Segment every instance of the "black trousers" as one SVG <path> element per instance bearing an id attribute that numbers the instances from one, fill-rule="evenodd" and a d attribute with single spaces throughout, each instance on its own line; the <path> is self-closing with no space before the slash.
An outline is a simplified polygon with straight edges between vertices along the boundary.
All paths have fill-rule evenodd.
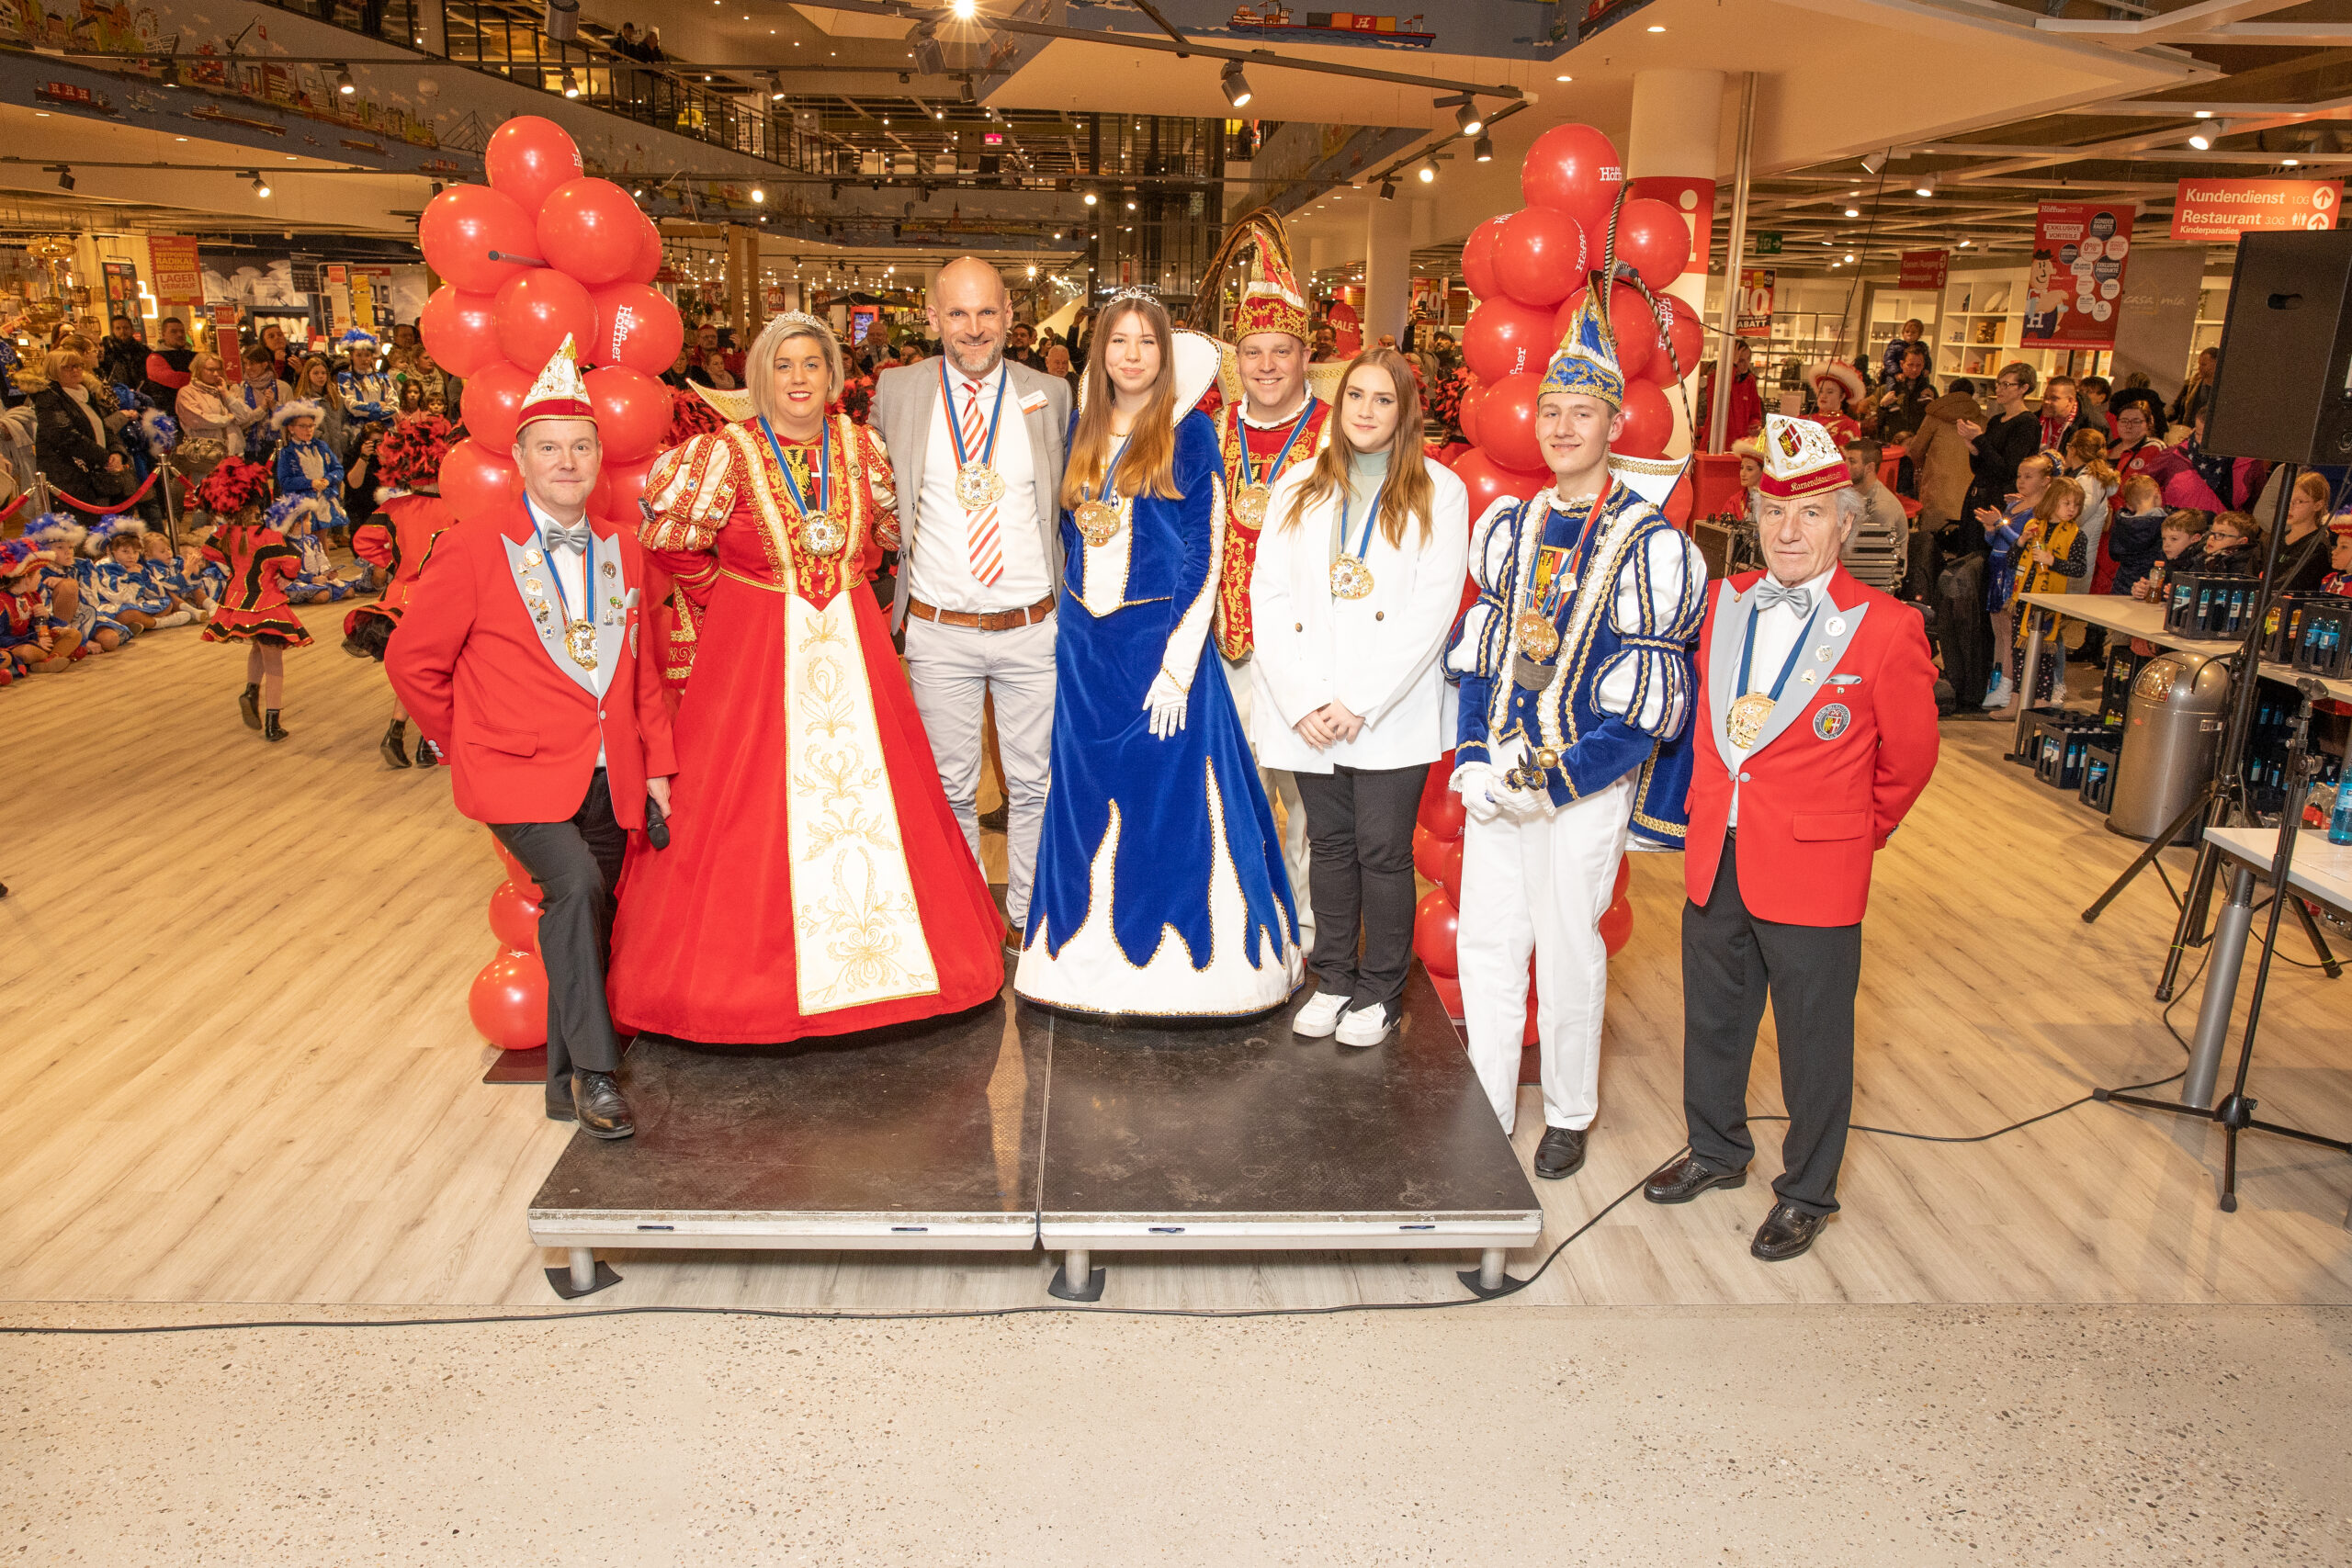
<path id="1" fill-rule="evenodd" d="M 1412 859 L 1413 829 L 1428 765 L 1389 770 L 1358 770 L 1340 765 L 1329 774 L 1299 773 L 1295 775 L 1306 808 L 1311 863 L 1310 887 L 1317 937 L 1308 961 L 1317 976 L 1317 992 L 1349 998 L 1350 1011 L 1382 1005 L 1394 1016 L 1409 971 L 1417 891 Z"/>
<path id="2" fill-rule="evenodd" d="M 1685 1036 L 1684 1094 L 1689 1141 L 1693 1156 L 1708 1168 L 1726 1173 L 1746 1167 L 1754 1153 L 1745 1100 L 1758 1031 L 1769 997 L 1779 1039 L 1781 1088 L 1791 1122 L 1783 1145 L 1784 1173 L 1774 1184 L 1778 1198 L 1811 1214 L 1833 1213 L 1852 1100 L 1854 1004 L 1860 963 L 1860 926 L 1819 927 L 1771 922 L 1751 916 L 1739 896 L 1736 833 L 1728 837 L 1707 905 L 1686 902 L 1682 928 Z"/>
<path id="3" fill-rule="evenodd" d="M 548 1082 L 567 1083 L 573 1069 L 613 1072 L 619 1066 L 620 1051 L 606 1001 L 605 978 L 613 910 L 611 891 L 620 875 L 627 839 L 614 814 L 605 770 L 595 770 L 582 802 L 568 821 L 547 823 L 491 824 L 491 829 L 532 875 L 544 894 L 538 931 L 539 948 L 548 976 Z"/>

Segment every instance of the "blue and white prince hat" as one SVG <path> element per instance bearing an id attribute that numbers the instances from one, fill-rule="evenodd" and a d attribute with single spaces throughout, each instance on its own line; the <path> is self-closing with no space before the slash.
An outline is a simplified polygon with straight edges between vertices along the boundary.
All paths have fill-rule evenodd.
<path id="1" fill-rule="evenodd" d="M 1613 339 L 1594 304 L 1594 291 L 1589 288 L 1574 314 L 1567 333 L 1545 368 L 1538 393 L 1564 392 L 1591 397 L 1616 410 L 1623 407 L 1624 381 L 1614 353 Z"/>

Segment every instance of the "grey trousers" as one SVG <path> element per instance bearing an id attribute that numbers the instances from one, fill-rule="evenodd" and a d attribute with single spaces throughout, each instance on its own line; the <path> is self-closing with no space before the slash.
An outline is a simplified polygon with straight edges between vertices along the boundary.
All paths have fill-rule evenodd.
<path id="1" fill-rule="evenodd" d="M 1026 924 L 1046 797 L 1050 784 L 1050 755 L 1056 682 L 1056 642 L 1058 614 L 1028 626 L 993 633 L 910 617 L 905 621 L 907 672 L 913 698 L 925 729 L 944 791 L 958 819 L 977 863 L 980 858 L 976 793 L 983 764 L 983 704 L 992 696 L 1000 759 L 1004 772 L 1007 811 L 1007 917 L 1018 928 Z"/>
<path id="2" fill-rule="evenodd" d="M 492 831 L 526 869 L 544 893 L 537 941 L 548 978 L 548 1082 L 567 1084 L 574 1069 L 612 1073 L 619 1068 L 620 1050 L 606 1003 L 605 978 L 613 911 L 612 890 L 621 872 L 628 835 L 616 820 L 604 769 L 595 770 L 583 800 L 570 820 L 552 823 L 490 824 Z"/>

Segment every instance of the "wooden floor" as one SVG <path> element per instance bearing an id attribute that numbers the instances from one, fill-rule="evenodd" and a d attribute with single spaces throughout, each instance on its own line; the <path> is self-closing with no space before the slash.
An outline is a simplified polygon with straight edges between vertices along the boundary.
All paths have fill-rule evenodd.
<path id="1" fill-rule="evenodd" d="M 535 1089 L 481 1087 L 485 1056 L 464 1008 L 468 981 L 494 948 L 482 912 L 500 874 L 484 832 L 450 808 L 446 773 L 387 771 L 373 750 L 390 705 L 379 668 L 338 651 L 339 615 L 309 614 L 319 646 L 288 658 L 288 742 L 268 747 L 237 720 L 243 656 L 180 630 L 0 693 L 0 743 L 12 809 L 0 850 L 0 1299 L 551 1305 L 522 1214 L 571 1130 L 543 1119 Z M 2240 1213 L 2214 1209 L 2221 1142 L 2201 1125 L 2094 1104 L 1986 1145 L 1940 1145 L 1856 1134 L 1844 1172 L 1844 1213 L 1807 1258 L 1774 1268 L 1749 1259 L 1745 1242 L 1770 1200 L 1761 1182 L 1677 1209 L 1621 1205 L 1518 1300 L 1535 1303 L 2352 1302 L 2352 1161 L 2273 1138 L 2245 1141 Z M 2146 878 L 2095 927 L 2077 914 L 2135 848 L 1998 756 L 1998 726 L 1950 722 L 1943 766 L 1879 867 L 1866 941 L 1856 1120 L 1927 1133 L 1971 1134 L 2109 1086 L 2173 1073 L 2183 1059 L 2148 996 L 2172 921 L 2161 886 Z M 1573 1181 L 1539 1182 L 1549 1219 L 1542 1249 L 1512 1256 L 1517 1275 L 1679 1145 L 1679 858 L 1636 858 L 1633 940 L 1613 963 L 1600 1103 L 1589 1167 Z M 1052 1263 L 1041 1256 L 639 1255 L 616 1258 L 625 1282 L 595 1302 L 951 1308 L 1040 1303 Z M 1112 1257 L 1105 1305 L 1235 1307 L 1456 1297 L 1460 1255 L 1268 1256 Z M 2351 983 L 2278 967 L 2255 1087 L 2267 1117 L 2352 1133 Z M 1780 1102 L 1769 1039 L 1753 1089 L 1759 1112 Z M 1526 1090 L 1519 1142 L 1530 1153 L 1542 1120 Z M 1766 1125 L 1758 1175 L 1777 1173 L 1777 1128 Z M 2199 994 L 2188 990 L 2174 1019 L 2187 1032 Z"/>

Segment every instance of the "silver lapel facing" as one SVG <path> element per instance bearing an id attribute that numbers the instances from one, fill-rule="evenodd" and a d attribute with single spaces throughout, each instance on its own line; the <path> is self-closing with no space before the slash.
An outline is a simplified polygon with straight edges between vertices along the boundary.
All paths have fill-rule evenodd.
<path id="1" fill-rule="evenodd" d="M 581 668 L 563 650 L 560 604 L 548 580 L 550 569 L 543 558 L 526 565 L 526 556 L 541 556 L 536 541 L 521 544 L 501 535 L 514 590 L 537 634 L 544 652 L 555 667 L 593 696 L 599 694 L 594 672 Z M 604 628 L 598 627 L 599 671 L 610 669 L 605 648 Z M 542 592 L 536 596 L 526 591 L 526 580 L 538 582 Z M 536 606 L 542 604 L 548 608 L 545 616 L 536 613 Z"/>
<path id="2" fill-rule="evenodd" d="M 627 649 L 627 597 L 629 591 L 618 533 L 598 539 L 594 570 L 596 581 L 591 586 L 592 613 L 595 626 L 597 669 L 592 674 L 592 688 L 600 697 L 608 690 Z"/>
<path id="3" fill-rule="evenodd" d="M 1729 741 L 1727 726 L 1730 704 L 1735 701 L 1738 651 L 1754 612 L 1754 595 L 1740 595 L 1727 578 L 1719 582 L 1708 673 L 1709 703 L 1714 742 L 1727 771 L 1737 772 L 1739 756 Z"/>
<path id="4" fill-rule="evenodd" d="M 1825 602 L 1825 615 L 1815 620 L 1790 682 L 1748 754 L 1751 758 L 1767 748 L 1795 723 L 1827 687 L 1829 678 L 1846 651 L 1868 608 L 1865 603 L 1848 609 Z"/>

